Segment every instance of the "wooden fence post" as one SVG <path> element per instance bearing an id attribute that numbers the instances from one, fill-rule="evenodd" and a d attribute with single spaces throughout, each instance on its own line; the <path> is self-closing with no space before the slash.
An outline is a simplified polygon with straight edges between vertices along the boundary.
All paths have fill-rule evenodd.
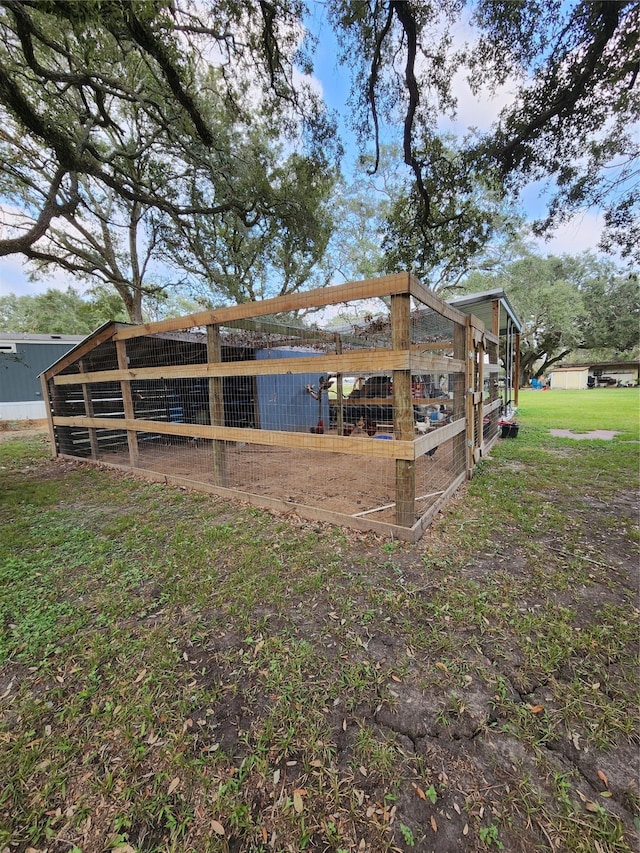
<path id="1" fill-rule="evenodd" d="M 467 371 L 454 374 L 453 385 L 454 398 L 453 403 L 453 421 L 466 417 Z M 466 338 L 466 326 L 456 322 L 454 326 L 453 354 L 454 359 L 462 361 L 467 365 Z M 466 432 L 460 432 L 454 437 L 453 442 L 454 463 L 458 473 L 466 469 Z"/>
<path id="2" fill-rule="evenodd" d="M 94 410 L 89 387 L 85 382 L 82 386 L 83 399 L 85 408 L 85 414 L 89 417 L 94 417 Z M 88 428 L 91 452 L 92 459 L 99 459 L 99 448 L 97 438 L 97 433 L 95 428 Z M 87 370 L 83 359 L 79 359 L 79 369 L 83 373 Z"/>
<path id="3" fill-rule="evenodd" d="M 337 433 L 340 437 L 344 435 L 344 413 L 343 404 L 344 400 L 343 391 L 343 375 L 341 372 L 336 374 L 336 423 Z M 337 332 L 335 336 L 336 354 L 342 355 L 342 339 Z"/>
<path id="4" fill-rule="evenodd" d="M 209 377 L 209 412 L 211 425 L 218 426 L 225 426 L 224 410 L 223 377 Z M 227 486 L 226 456 L 226 446 L 224 440 L 213 439 L 213 471 L 215 484 L 219 486 Z M 222 361 L 222 352 L 219 325 L 210 324 L 206 326 L 207 334 L 207 359 L 209 363 L 218 363 Z"/>
<path id="5" fill-rule="evenodd" d="M 415 434 L 411 380 L 411 370 L 393 370 L 393 392 L 394 434 L 396 439 L 407 441 L 414 440 Z M 415 460 L 396 460 L 396 524 L 405 527 L 412 527 L 415 521 Z M 405 294 L 391 295 L 391 329 L 393 350 L 410 352 L 411 343 L 410 318 L 410 294 Z"/>
<path id="6" fill-rule="evenodd" d="M 134 419 L 135 415 L 131 390 L 131 384 L 129 380 L 121 380 L 120 382 L 123 401 L 124 415 L 126 419 Z M 127 430 L 127 437 L 131 467 L 135 468 L 138 467 L 139 455 L 137 431 L 133 430 Z M 116 349 L 118 365 L 118 369 L 122 371 L 128 370 L 128 366 L 126 352 L 126 341 L 116 340 Z"/>
<path id="7" fill-rule="evenodd" d="M 471 478 L 474 465 L 473 460 L 475 421 L 474 395 L 476 371 L 473 329 L 469 318 L 467 318 L 466 330 L 465 359 L 466 368 L 465 379 L 465 406 L 466 428 L 465 432 L 466 442 L 466 465 L 467 477 Z"/>

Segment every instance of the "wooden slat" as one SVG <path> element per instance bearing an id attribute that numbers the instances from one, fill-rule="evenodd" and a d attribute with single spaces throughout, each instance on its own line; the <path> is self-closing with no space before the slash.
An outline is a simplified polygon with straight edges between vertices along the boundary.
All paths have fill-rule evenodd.
<path id="1" fill-rule="evenodd" d="M 517 408 L 519 401 L 520 371 L 520 332 L 515 332 L 515 356 L 514 360 L 515 362 L 513 370 L 514 372 L 513 380 L 514 388 L 514 403 Z"/>
<path id="2" fill-rule="evenodd" d="M 96 348 L 112 338 L 116 330 L 116 324 L 110 323 L 103 329 L 98 331 L 85 340 L 81 342 L 64 356 L 43 374 L 47 380 L 55 376 Z"/>
<path id="3" fill-rule="evenodd" d="M 407 368 L 393 371 L 393 423 L 395 436 L 401 440 L 414 439 L 414 415 L 412 393 L 411 371 Z M 395 512 L 396 523 L 403 527 L 412 527 L 415 517 L 415 463 L 413 457 L 409 460 L 396 459 Z M 399 294 L 391 297 L 391 320 L 392 346 L 394 351 L 401 352 L 409 350 L 411 342 L 410 313 L 411 302 L 409 294 Z M 428 356 L 417 356 L 421 359 Z"/>
<path id="4" fill-rule="evenodd" d="M 471 317 L 468 317 L 468 323 L 466 329 L 466 347 L 467 353 L 466 390 L 465 401 L 466 409 L 465 413 L 466 425 L 466 467 L 468 473 L 472 471 L 474 466 L 473 459 L 473 448 L 475 440 L 474 429 L 474 412 L 473 395 L 475 388 L 475 374 L 476 370 L 474 340 L 474 329 L 471 323 Z"/>
<path id="5" fill-rule="evenodd" d="M 83 399 L 85 408 L 85 414 L 90 417 L 94 417 L 93 401 L 92 401 L 88 385 L 84 384 L 83 383 L 82 388 Z M 89 438 L 91 450 L 92 459 L 98 459 L 99 455 L 99 449 L 95 430 L 91 429 L 89 431 Z M 84 370 L 83 360 L 80 358 L 79 363 L 80 370 Z"/>
<path id="6" fill-rule="evenodd" d="M 439 446 L 446 441 L 465 431 L 465 421 L 463 417 L 461 419 L 434 429 L 414 441 L 416 459 L 422 456 L 429 451 Z"/>
<path id="7" fill-rule="evenodd" d="M 454 356 L 465 365 L 465 373 L 456 373 L 453 377 L 453 413 L 454 423 L 465 423 L 466 387 L 466 327 L 456 323 L 454 327 Z M 453 438 L 453 451 L 454 465 L 456 460 L 464 460 L 466 472 L 466 452 L 465 447 L 466 433 L 462 431 Z"/>
<path id="8" fill-rule="evenodd" d="M 382 372 L 391 372 L 397 369 L 409 369 L 412 356 L 407 352 L 396 352 L 378 349 L 344 353 L 294 358 L 225 362 L 212 364 L 200 364 L 102 371 L 71 375 L 56 376 L 54 380 L 56 385 L 94 384 L 106 382 L 183 378 L 201 378 L 217 376 L 323 373 L 335 373 L 340 372 L 348 374 Z"/>
<path id="9" fill-rule="evenodd" d="M 319 340 L 335 342 L 336 332 L 326 331 L 321 329 L 301 327 L 289 324 L 275 322 L 271 320 L 265 320 L 251 317 L 227 321 L 224 328 L 234 328 L 256 332 L 260 334 L 269 334 L 289 337 L 292 341 L 297 339 L 315 341 Z"/>
<path id="10" fill-rule="evenodd" d="M 252 302 L 199 312 L 189 315 L 122 329 L 117 332 L 115 337 L 120 340 L 163 332 L 187 329 L 212 324 L 224 325 L 229 321 L 301 310 L 311 308 L 409 292 L 409 277 L 407 273 L 403 273 L 374 279 L 359 281 Z"/>
<path id="11" fill-rule="evenodd" d="M 225 426 L 224 409 L 223 378 L 216 376 L 209 378 L 209 415 L 210 423 L 215 426 Z M 224 441 L 214 439 L 213 446 L 213 469 L 216 486 L 227 486 L 226 446 Z M 207 327 L 207 357 L 209 363 L 217 363 L 222 361 L 222 350 L 220 330 L 218 326 L 211 325 Z"/>
<path id="12" fill-rule="evenodd" d="M 466 315 L 461 312 L 457 309 L 444 302 L 418 279 L 413 274 L 409 274 L 409 290 L 411 295 L 427 306 L 446 318 L 461 325 L 465 325 Z"/>
<path id="13" fill-rule="evenodd" d="M 130 383 L 125 378 L 120 381 L 125 420 L 134 422 L 134 409 Z M 134 427 L 128 429 L 127 436 L 130 457 L 131 467 L 137 467 L 138 461 L 138 449 L 137 434 Z M 126 345 L 125 341 L 116 341 L 116 348 L 119 371 L 125 371 L 127 366 Z"/>
<path id="14" fill-rule="evenodd" d="M 453 341 L 447 341 L 445 342 L 437 342 L 427 343 L 411 344 L 411 352 L 421 352 L 445 350 L 449 350 L 453 349 Z"/>
<path id="15" fill-rule="evenodd" d="M 497 399 L 492 402 L 488 404 L 485 404 L 483 411 L 485 416 L 490 414 L 500 408 L 503 402 L 499 399 Z"/>
<path id="16" fill-rule="evenodd" d="M 46 412 L 49 432 L 51 452 L 51 456 L 55 459 L 57 452 L 55 437 L 53 426 L 53 420 L 51 408 L 51 404 L 48 383 L 48 381 L 43 373 L 40 377 L 43 398 L 46 408 Z"/>
<path id="17" fill-rule="evenodd" d="M 472 314 L 465 315 L 468 320 L 468 325 L 474 330 L 473 335 L 474 341 L 476 341 L 476 336 L 480 333 L 484 333 L 485 329 L 484 323 L 476 316 Z M 477 338 L 480 340 L 480 337 Z"/>
<path id="18" fill-rule="evenodd" d="M 328 434 L 320 435 L 269 430 L 262 430 L 194 424 L 186 424 L 135 419 L 74 416 L 53 418 L 54 426 L 73 426 L 89 428 L 127 430 L 205 439 L 217 439 L 263 445 L 305 449 L 342 453 L 356 456 L 410 460 L 414 459 L 414 441 L 385 441 L 372 438 L 358 437 L 343 437 Z"/>
<path id="19" fill-rule="evenodd" d="M 434 372 L 443 373 L 449 373 L 464 372 L 465 368 L 464 360 L 462 361 L 447 357 L 416 353 L 411 351 L 411 369 L 413 373 L 430 373 Z"/>
<path id="20" fill-rule="evenodd" d="M 339 437 L 344 435 L 344 412 L 343 405 L 344 401 L 343 386 L 343 373 L 336 373 L 336 391 L 337 397 L 336 401 L 337 409 L 336 426 Z M 339 335 L 336 334 L 336 353 L 340 356 L 342 353 L 342 342 Z M 328 405 L 331 406 L 331 400 L 327 399 Z"/>
<path id="21" fill-rule="evenodd" d="M 464 482 L 467 476 L 465 471 L 453 481 L 436 501 L 421 517 L 413 526 L 412 531 L 415 537 L 412 541 L 417 542 L 428 527 L 435 516 Z"/>
<path id="22" fill-rule="evenodd" d="M 359 397 L 355 398 L 347 397 L 343 397 L 343 406 L 393 406 L 393 397 L 377 398 Z M 424 398 L 412 397 L 412 402 L 414 406 L 436 405 L 445 404 L 452 404 L 451 397 L 440 397 Z M 330 406 L 337 407 L 338 403 L 336 399 L 330 397 L 329 402 Z"/>

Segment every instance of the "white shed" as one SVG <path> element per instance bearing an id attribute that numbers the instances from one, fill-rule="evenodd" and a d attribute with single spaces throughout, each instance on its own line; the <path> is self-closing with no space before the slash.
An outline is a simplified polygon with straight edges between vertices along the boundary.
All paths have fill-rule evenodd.
<path id="1" fill-rule="evenodd" d="M 551 370 L 549 374 L 551 389 L 578 390 L 597 387 L 613 387 L 632 386 L 638 384 L 640 372 L 640 362 L 636 360 L 621 362 L 606 362 L 566 365 L 560 365 Z"/>

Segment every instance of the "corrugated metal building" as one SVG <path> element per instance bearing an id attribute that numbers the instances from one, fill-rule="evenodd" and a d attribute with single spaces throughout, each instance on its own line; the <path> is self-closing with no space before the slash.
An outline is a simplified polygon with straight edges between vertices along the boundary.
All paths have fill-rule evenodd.
<path id="1" fill-rule="evenodd" d="M 39 375 L 85 338 L 84 336 L 45 334 L 2 333 L 0 337 L 0 420 L 14 420 L 45 419 L 47 414 Z"/>

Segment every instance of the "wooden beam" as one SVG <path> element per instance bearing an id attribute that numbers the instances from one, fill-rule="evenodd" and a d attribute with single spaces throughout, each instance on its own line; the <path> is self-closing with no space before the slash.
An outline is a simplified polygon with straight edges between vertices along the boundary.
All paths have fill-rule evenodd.
<path id="1" fill-rule="evenodd" d="M 407 273 L 403 273 L 312 290 L 263 300 L 199 312 L 189 315 L 122 329 L 114 336 L 120 340 L 168 331 L 180 330 L 214 324 L 223 326 L 230 321 L 289 312 L 306 309 L 409 292 L 409 277 Z"/>
<path id="2" fill-rule="evenodd" d="M 409 291 L 412 296 L 445 318 L 459 324 L 464 324 L 466 315 L 442 300 L 430 290 L 416 277 L 412 274 L 409 274 Z"/>
<path id="3" fill-rule="evenodd" d="M 492 327 L 491 332 L 497 337 L 499 337 L 500 331 L 500 299 L 495 299 L 492 303 Z"/>
<path id="4" fill-rule="evenodd" d="M 411 353 L 411 369 L 414 374 L 427 373 L 453 373 L 460 372 L 464 373 L 465 367 L 464 361 L 448 357 L 417 353 L 413 351 Z"/>
<path id="5" fill-rule="evenodd" d="M 67 353 L 42 375 L 48 380 L 57 375 L 71 365 L 75 363 L 81 358 L 102 344 L 111 339 L 117 330 L 116 323 L 110 323 L 104 328 L 98 330 Z"/>
<path id="6" fill-rule="evenodd" d="M 230 320 L 225 323 L 225 328 L 235 328 L 258 333 L 285 336 L 292 340 L 296 339 L 314 341 L 320 340 L 334 342 L 336 337 L 335 332 L 314 328 L 303 327 L 250 317 L 236 320 Z"/>
<path id="7" fill-rule="evenodd" d="M 298 358 L 287 358 L 228 362 L 100 371 L 78 374 L 57 376 L 53 379 L 56 385 L 78 385 L 85 382 L 94 384 L 105 382 L 184 378 L 203 378 L 215 376 L 270 375 L 279 374 L 332 373 L 342 372 L 347 374 L 366 373 L 389 373 L 397 369 L 409 369 L 412 357 L 408 351 L 396 352 L 384 349 L 378 349 L 317 356 L 302 356 Z"/>
<path id="8" fill-rule="evenodd" d="M 515 357 L 514 359 L 515 363 L 513 372 L 514 374 L 513 378 L 514 386 L 514 403 L 517 409 L 519 402 L 520 365 L 520 332 L 515 332 Z"/>
<path id="9" fill-rule="evenodd" d="M 444 342 L 435 342 L 427 343 L 411 344 L 410 348 L 412 352 L 422 352 L 446 350 L 453 350 L 453 341 L 446 341 Z"/>
<path id="10" fill-rule="evenodd" d="M 472 314 L 466 315 L 465 316 L 468 320 L 468 325 L 474 330 L 474 340 L 475 338 L 475 332 L 479 331 L 484 333 L 485 329 L 484 323 L 476 316 Z"/>
<path id="11" fill-rule="evenodd" d="M 426 511 L 414 525 L 412 531 L 415 537 L 413 541 L 417 542 L 428 527 L 437 513 L 464 482 L 466 478 L 466 473 L 464 472 L 453 481 L 436 501 L 433 505 L 429 507 Z"/>
<path id="12" fill-rule="evenodd" d="M 225 426 L 224 409 L 223 378 L 219 376 L 213 376 L 208 379 L 209 387 L 209 414 L 210 424 L 217 426 Z M 213 472 L 216 485 L 227 486 L 226 453 L 226 446 L 224 441 L 214 438 L 213 445 Z M 209 325 L 207 329 L 207 357 L 209 363 L 220 363 L 222 359 L 222 350 L 219 326 Z"/>
<path id="13" fill-rule="evenodd" d="M 445 442 L 465 432 L 465 420 L 463 418 L 434 429 L 414 441 L 416 459 L 424 456 L 427 452 L 436 448 Z"/>
<path id="14" fill-rule="evenodd" d="M 125 379 L 121 379 L 120 382 L 123 401 L 124 414 L 127 421 L 134 422 L 135 418 L 130 382 Z M 131 467 L 137 467 L 138 463 L 138 446 L 136 426 L 132 425 L 127 431 L 127 437 Z M 127 367 L 126 343 L 122 341 L 116 341 L 116 348 L 118 364 L 120 372 L 125 371 Z"/>
<path id="15" fill-rule="evenodd" d="M 461 324 L 455 323 L 454 328 L 454 355 L 457 360 L 461 361 L 465 368 L 465 372 L 453 374 L 453 391 L 454 395 L 453 412 L 454 423 L 461 423 L 466 425 L 466 383 L 467 379 L 466 368 L 467 364 L 466 357 L 466 322 Z M 453 448 L 454 464 L 460 464 L 460 459 L 466 472 L 466 435 L 464 429 L 454 437 Z"/>
<path id="16" fill-rule="evenodd" d="M 372 438 L 339 436 L 330 434 L 318 435 L 306 433 L 178 423 L 136 419 L 75 416 L 63 417 L 53 417 L 54 426 L 94 427 L 99 429 L 128 430 L 211 440 L 216 439 L 260 445 L 297 448 L 366 457 L 411 460 L 415 458 L 414 441 L 383 441 Z"/>
<path id="17" fill-rule="evenodd" d="M 393 396 L 394 436 L 401 441 L 410 441 L 415 437 L 411 374 L 411 369 L 399 369 L 393 371 Z M 397 459 L 396 464 L 396 523 L 403 527 L 412 527 L 415 522 L 415 463 L 413 457 L 409 460 Z M 411 299 L 407 293 L 391 296 L 391 326 L 393 351 L 409 352 L 411 343 L 410 311 Z"/>
<path id="18" fill-rule="evenodd" d="M 465 411 L 466 427 L 466 468 L 469 478 L 474 467 L 473 460 L 473 449 L 475 441 L 474 430 L 474 411 L 473 394 L 475 389 L 476 367 L 473 328 L 471 324 L 471 319 L 469 316 L 466 331 L 467 368 L 466 377 Z"/>
<path id="19" fill-rule="evenodd" d="M 343 389 L 343 374 L 340 372 L 336 374 L 336 393 L 337 397 L 336 401 L 337 407 L 336 416 L 337 414 L 336 423 L 337 431 L 339 436 L 344 436 L 344 415 L 343 404 L 344 400 Z M 342 355 L 342 342 L 340 336 L 336 333 L 336 354 Z M 328 399 L 329 408 L 332 402 Z"/>
<path id="20" fill-rule="evenodd" d="M 483 417 L 484 387 L 485 337 L 483 333 L 480 341 L 477 344 L 476 354 L 477 362 L 477 389 L 474 393 L 474 433 L 476 444 L 474 451 L 474 463 L 478 462 L 478 455 L 481 456 L 483 451 L 484 432 Z"/>
<path id="21" fill-rule="evenodd" d="M 93 402 L 91 398 L 88 385 L 85 382 L 82 386 L 82 391 L 85 410 L 85 414 L 90 417 L 93 417 L 94 413 Z M 89 437 L 92 459 L 99 459 L 99 451 L 97 438 L 95 429 L 89 429 Z M 80 359 L 78 363 L 81 371 L 84 372 L 83 359 Z"/>
<path id="22" fill-rule="evenodd" d="M 50 439 L 51 455 L 54 459 L 57 455 L 57 451 L 51 404 L 51 397 L 49 389 L 49 382 L 42 373 L 40 376 L 43 399 L 46 407 L 46 412 Z M 55 393 L 55 389 L 52 387 L 51 391 Z"/>
<path id="23" fill-rule="evenodd" d="M 485 416 L 486 416 L 500 409 L 502 402 L 500 399 L 496 399 L 491 402 L 484 405 L 483 411 Z"/>

